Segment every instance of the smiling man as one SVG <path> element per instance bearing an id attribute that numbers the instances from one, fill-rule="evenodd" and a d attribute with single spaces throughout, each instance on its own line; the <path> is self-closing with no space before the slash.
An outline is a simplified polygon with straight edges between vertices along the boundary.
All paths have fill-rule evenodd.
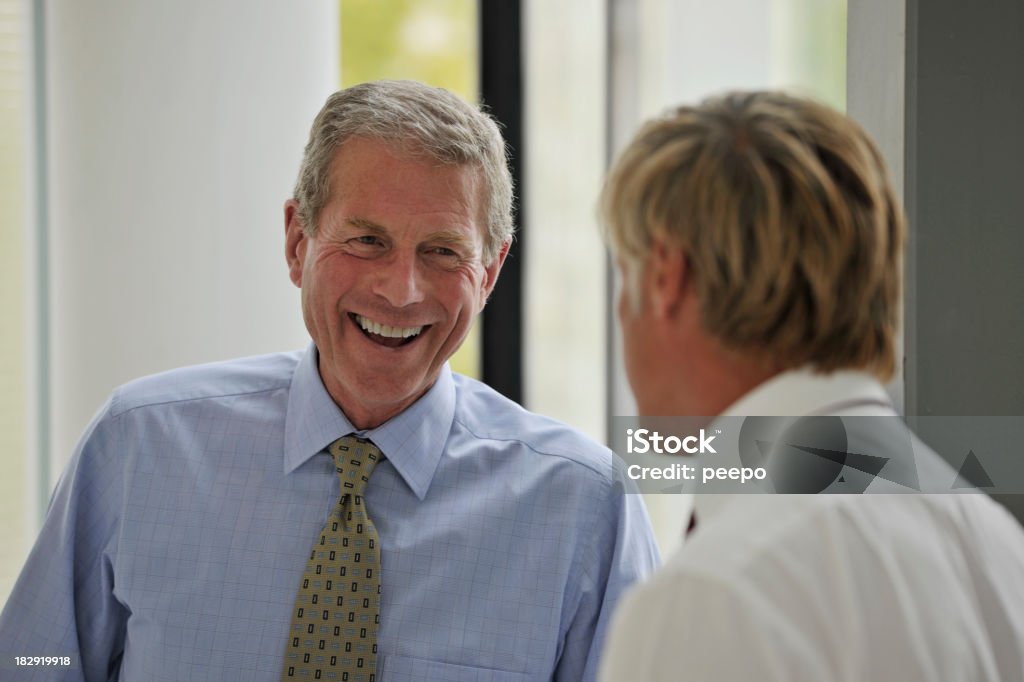
<path id="1" fill-rule="evenodd" d="M 24 678 L 107 680 L 221 679 L 421 680 L 593 680 L 605 630 L 622 590 L 654 568 L 658 557 L 640 497 L 623 494 L 618 466 L 608 450 L 557 422 L 530 413 L 476 381 L 453 374 L 447 365 L 493 290 L 512 237 L 512 188 L 500 132 L 490 117 L 447 92 L 409 82 L 365 83 L 332 95 L 314 122 L 293 198 L 285 203 L 285 254 L 313 343 L 306 350 L 189 368 L 139 380 L 117 390 L 89 427 L 56 492 L 42 532 L 0 620 L 0 664 L 14 669 L 16 656 L 56 656 L 69 664 L 16 670 Z"/>
<path id="2" fill-rule="evenodd" d="M 503 222 L 493 236 L 480 229 L 488 223 L 488 193 L 478 168 L 467 165 L 446 165 L 385 140 L 356 136 L 337 150 L 327 179 L 334 190 L 318 213 L 317 230 L 308 230 L 299 199 L 286 203 L 286 248 L 292 281 L 302 289 L 303 316 L 319 352 L 319 368 L 325 387 L 355 426 L 366 429 L 378 426 L 413 403 L 435 382 L 445 362 L 458 349 L 494 286 L 509 247 L 508 224 Z M 494 201 L 507 201 L 508 193 L 502 192 Z"/>

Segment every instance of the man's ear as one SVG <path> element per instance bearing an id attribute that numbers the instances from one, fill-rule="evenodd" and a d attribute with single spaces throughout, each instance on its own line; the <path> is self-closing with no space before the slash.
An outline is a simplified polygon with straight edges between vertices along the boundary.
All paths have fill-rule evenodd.
<path id="1" fill-rule="evenodd" d="M 286 260 L 288 264 L 290 278 L 294 285 L 301 288 L 303 268 L 309 238 L 305 231 L 298 212 L 298 203 L 293 199 L 288 199 L 284 205 L 285 229 L 286 233 L 285 250 Z"/>
<path id="2" fill-rule="evenodd" d="M 504 262 L 508 254 L 511 244 L 511 239 L 504 241 L 497 256 L 492 263 L 484 267 L 485 273 L 481 288 L 480 308 L 482 309 L 494 288 Z"/>
<path id="3" fill-rule="evenodd" d="M 692 283 L 689 262 L 684 251 L 680 248 L 667 244 L 662 240 L 656 238 L 645 267 L 645 278 L 653 313 L 659 317 L 666 318 L 675 317 L 681 310 L 685 299 L 690 293 L 689 288 Z"/>

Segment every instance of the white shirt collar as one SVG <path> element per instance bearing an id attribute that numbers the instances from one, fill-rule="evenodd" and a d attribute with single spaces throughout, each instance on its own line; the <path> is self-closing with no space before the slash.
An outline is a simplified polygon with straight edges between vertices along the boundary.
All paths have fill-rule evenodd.
<path id="1" fill-rule="evenodd" d="M 874 376 L 865 372 L 845 370 L 826 374 L 814 372 L 809 366 L 781 373 L 762 383 L 744 395 L 721 413 L 720 417 L 832 415 L 893 415 L 892 402 L 884 388 Z M 694 508 L 700 525 L 717 515 L 734 500 L 735 494 L 696 494 L 694 498 Z M 755 499 L 745 500 L 750 504 L 771 503 L 757 495 Z"/>
<path id="2" fill-rule="evenodd" d="M 891 400 L 878 380 L 868 373 L 856 371 L 844 371 L 822 374 L 807 367 L 784 372 L 766 381 L 747 393 L 722 412 L 722 416 L 801 416 L 811 414 L 849 414 L 852 409 L 858 409 L 852 405 L 859 402 L 873 414 L 888 413 L 892 410 Z"/>

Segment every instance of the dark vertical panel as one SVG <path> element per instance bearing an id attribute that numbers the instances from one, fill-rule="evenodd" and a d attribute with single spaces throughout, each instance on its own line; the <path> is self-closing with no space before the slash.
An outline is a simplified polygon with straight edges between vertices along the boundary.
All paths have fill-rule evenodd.
<path id="1" fill-rule="evenodd" d="M 913 333 L 908 335 L 907 415 L 1024 415 L 1024 194 L 1020 186 L 1024 173 L 1024 19 L 1024 4 L 1019 0 L 989 0 L 978 4 L 953 0 L 907 0 L 907 207 L 911 225 L 909 285 L 914 290 Z M 1024 519 L 1024 496 L 1002 496 L 1002 501 Z"/>
<path id="2" fill-rule="evenodd" d="M 489 303 L 482 316 L 482 377 L 485 382 L 511 399 L 522 403 L 523 393 L 523 249 L 527 236 L 522 220 L 524 203 L 522 173 L 524 155 L 523 136 L 523 89 L 521 6 L 520 0 L 484 0 L 479 3 L 480 31 L 480 84 L 482 101 L 501 123 L 509 150 L 512 174 L 518 200 L 516 213 L 517 235 Z"/>
<path id="3" fill-rule="evenodd" d="M 913 91 L 907 120 L 908 158 L 907 188 L 912 222 L 916 312 L 915 349 L 908 359 L 916 365 L 908 392 L 910 412 L 922 415 L 1024 415 L 1024 194 L 1019 186 L 1024 175 L 1024 25 L 1024 4 L 1019 0 L 992 0 L 978 4 L 950 0 L 908 0 L 908 46 L 917 52 L 908 61 L 908 81 Z"/>

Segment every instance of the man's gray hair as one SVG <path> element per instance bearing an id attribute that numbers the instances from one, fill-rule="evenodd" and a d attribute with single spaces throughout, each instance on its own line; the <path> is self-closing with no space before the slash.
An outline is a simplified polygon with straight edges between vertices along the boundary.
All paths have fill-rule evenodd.
<path id="1" fill-rule="evenodd" d="M 349 139 L 355 137 L 378 140 L 395 146 L 414 157 L 423 157 L 443 165 L 465 165 L 478 167 L 483 175 L 486 191 L 487 232 L 484 236 L 483 259 L 486 264 L 493 262 L 503 244 L 511 239 L 514 231 L 512 216 L 513 189 L 503 140 L 497 124 L 491 116 L 446 90 L 411 81 L 382 80 L 360 84 L 332 94 L 313 122 L 293 195 L 298 204 L 298 216 L 307 234 L 315 234 L 320 213 L 330 194 L 330 169 L 337 150 Z"/>

